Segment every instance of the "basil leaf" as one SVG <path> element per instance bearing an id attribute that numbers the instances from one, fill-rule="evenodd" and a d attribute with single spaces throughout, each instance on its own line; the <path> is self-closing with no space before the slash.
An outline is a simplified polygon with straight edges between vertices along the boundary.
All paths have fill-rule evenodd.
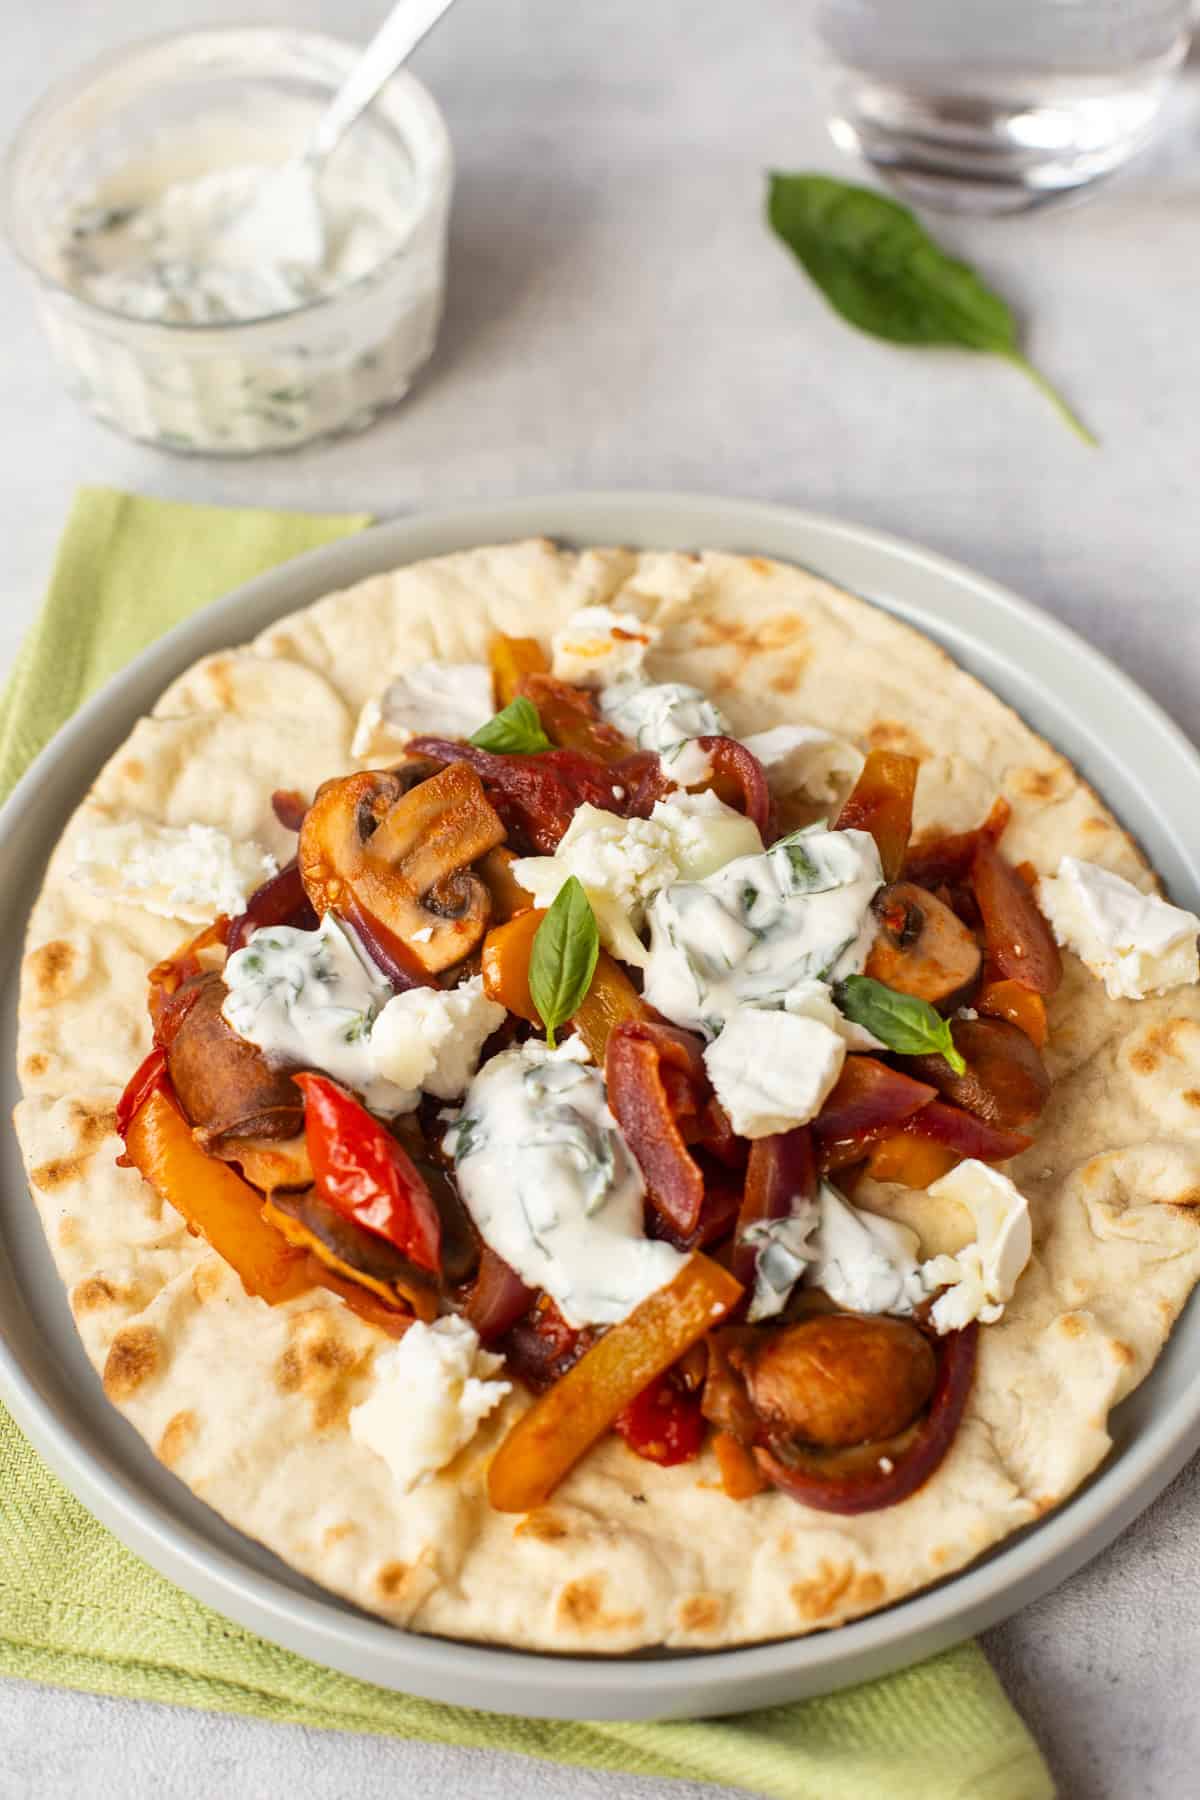
<path id="1" fill-rule="evenodd" d="M 1003 298 L 988 288 L 968 265 L 945 254 L 908 209 L 879 193 L 819 174 L 771 174 L 766 217 L 772 230 L 789 247 L 834 309 L 859 330 L 901 344 L 956 347 L 1005 357 L 1033 381 L 1082 440 L 1095 446 L 1097 440 L 1052 386 L 1020 353 L 1015 316 Z"/>
<path id="2" fill-rule="evenodd" d="M 576 877 L 568 877 L 535 933 L 529 963 L 529 983 L 532 999 L 546 1029 L 547 1044 L 554 1049 L 556 1028 L 574 1015 L 587 993 L 596 968 L 599 946 L 598 927 L 585 891 Z"/>
<path id="3" fill-rule="evenodd" d="M 854 974 L 841 981 L 833 992 L 836 1002 L 845 1017 L 869 1031 L 890 1050 L 901 1055 L 941 1053 L 955 1074 L 965 1074 L 966 1063 L 954 1044 L 949 1022 L 924 1000 L 898 992 L 869 977 Z"/>
<path id="4" fill-rule="evenodd" d="M 537 709 L 527 697 L 519 696 L 476 731 L 468 741 L 474 747 L 500 754 L 530 754 L 551 749 L 551 744 L 542 727 Z"/>

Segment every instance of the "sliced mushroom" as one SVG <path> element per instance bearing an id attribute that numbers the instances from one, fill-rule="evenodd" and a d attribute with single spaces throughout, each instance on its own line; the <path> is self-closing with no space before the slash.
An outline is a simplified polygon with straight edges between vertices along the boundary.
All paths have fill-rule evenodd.
<path id="1" fill-rule="evenodd" d="M 229 1137 L 289 1140 L 302 1130 L 303 1106 L 300 1092 L 288 1074 L 272 1068 L 259 1048 L 240 1036 L 224 1019 L 221 1009 L 227 991 L 219 973 L 209 972 L 184 985 L 196 989 L 196 998 L 184 1013 L 167 1050 L 167 1066 L 177 1097 L 199 1140 L 208 1148 Z"/>
<path id="2" fill-rule="evenodd" d="M 1015 1129 L 1038 1118 L 1049 1096 L 1051 1081 L 1036 1047 L 1019 1027 L 996 1018 L 956 1021 L 953 1030 L 955 1044 L 967 1064 L 966 1073 L 956 1075 L 942 1056 L 929 1054 L 906 1059 L 906 1066 L 914 1075 L 935 1085 L 946 1099 L 996 1126 Z"/>
<path id="3" fill-rule="evenodd" d="M 437 1283 L 429 1273 L 417 1267 L 388 1241 L 339 1213 L 318 1195 L 313 1188 L 300 1193 L 275 1192 L 264 1206 L 264 1214 L 293 1246 L 307 1248 L 337 1274 L 373 1292 L 391 1307 L 407 1302 L 420 1317 L 436 1316 Z"/>
<path id="4" fill-rule="evenodd" d="M 901 881 L 884 888 L 872 903 L 881 925 L 864 970 L 867 975 L 894 989 L 937 1005 L 969 989 L 978 976 L 982 953 L 972 933 L 940 899 L 915 883 Z"/>
<path id="5" fill-rule="evenodd" d="M 330 909 L 353 920 L 358 914 L 390 936 L 421 969 L 434 974 L 460 961 L 480 942 L 491 913 L 491 892 L 470 865 L 502 841 L 505 829 L 484 794 L 478 775 L 466 763 L 454 763 L 405 791 L 405 772 L 368 771 L 327 782 L 319 789 L 301 830 L 298 855 L 305 890 L 319 915 Z"/>
<path id="6" fill-rule="evenodd" d="M 839 1448 L 891 1438 L 909 1426 L 929 1400 L 936 1380 L 936 1359 L 930 1344 L 914 1326 L 896 1318 L 842 1313 L 814 1317 L 766 1334 L 754 1349 L 730 1348 L 729 1359 L 746 1380 L 749 1398 L 770 1440 Z"/>
<path id="7" fill-rule="evenodd" d="M 301 1133 L 281 1142 L 258 1137 L 228 1137 L 214 1147 L 214 1153 L 223 1160 L 237 1164 L 246 1181 L 268 1195 L 279 1190 L 298 1190 L 312 1186 L 314 1177 L 305 1134 Z"/>

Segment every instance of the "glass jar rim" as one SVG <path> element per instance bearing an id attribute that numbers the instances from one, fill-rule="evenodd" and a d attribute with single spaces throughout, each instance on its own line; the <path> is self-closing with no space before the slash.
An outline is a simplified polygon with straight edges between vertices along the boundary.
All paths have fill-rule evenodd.
<path id="1" fill-rule="evenodd" d="M 113 47 L 52 84 L 22 119 L 0 164 L 0 226 L 12 252 L 38 282 L 84 312 L 121 329 L 148 335 L 160 333 L 210 342 L 228 334 L 266 330 L 316 314 L 363 295 L 383 280 L 406 253 L 407 238 L 372 268 L 343 285 L 293 306 L 249 318 L 200 322 L 140 318 L 81 295 L 48 270 L 23 238 L 25 227 L 16 215 L 15 190 L 22 161 L 37 134 L 67 102 L 77 99 L 123 65 L 172 48 L 225 44 L 233 48 L 273 38 L 344 60 L 347 68 L 364 47 L 330 34 L 266 25 L 242 27 L 214 27 L 154 34 Z M 414 74 L 402 67 L 392 76 L 379 99 L 397 87 L 405 91 L 405 99 L 416 114 L 427 143 L 422 150 L 405 141 L 422 186 L 421 201 L 409 232 L 415 230 L 453 180 L 453 150 L 446 122 L 434 96 Z"/>

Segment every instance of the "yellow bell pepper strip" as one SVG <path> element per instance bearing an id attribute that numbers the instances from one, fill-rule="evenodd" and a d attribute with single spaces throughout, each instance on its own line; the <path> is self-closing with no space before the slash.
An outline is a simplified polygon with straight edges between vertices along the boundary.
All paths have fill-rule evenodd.
<path id="1" fill-rule="evenodd" d="M 602 949 L 599 954 L 591 984 L 572 1021 L 598 1066 L 604 1066 L 610 1035 L 616 1027 L 629 1021 L 647 1020 L 652 1016 L 620 964 Z"/>
<path id="2" fill-rule="evenodd" d="M 126 1156 L 149 1184 L 182 1216 L 191 1231 L 201 1236 L 237 1273 L 247 1294 L 275 1305 L 309 1291 L 313 1285 L 305 1253 L 292 1248 L 261 1215 L 262 1197 L 227 1164 L 209 1155 L 196 1143 L 176 1101 L 162 1086 L 152 1088 L 125 1127 Z"/>
<path id="3" fill-rule="evenodd" d="M 549 661 L 539 642 L 534 638 L 500 635 L 492 640 L 489 651 L 489 658 L 492 671 L 497 709 L 502 710 L 516 698 L 520 690 L 520 682 L 525 675 L 549 673 Z"/>
<path id="4" fill-rule="evenodd" d="M 954 1168 L 961 1159 L 956 1152 L 941 1144 L 907 1135 L 901 1130 L 878 1139 L 871 1149 L 866 1168 L 866 1174 L 876 1181 L 896 1183 L 914 1190 L 923 1190 Z"/>
<path id="5" fill-rule="evenodd" d="M 545 1502 L 586 1451 L 611 1427 L 619 1414 L 655 1379 L 730 1312 L 742 1297 L 742 1285 L 714 1261 L 694 1252 L 671 1282 L 647 1296 L 626 1319 L 613 1326 L 519 1419 L 501 1445 L 488 1471 L 490 1505 L 500 1512 L 525 1513 Z"/>
<path id="6" fill-rule="evenodd" d="M 1042 995 L 1012 979 L 985 980 L 973 1003 L 979 1014 L 1004 1020 L 1020 1028 L 1038 1050 L 1045 1047 L 1049 1034 L 1046 1007 Z"/>
<path id="7" fill-rule="evenodd" d="M 489 929 L 482 948 L 482 977 L 485 995 L 517 1016 L 540 1027 L 541 1021 L 532 997 L 529 981 L 529 968 L 534 938 L 545 916 L 545 910 L 532 908 L 517 915 L 506 923 Z"/>

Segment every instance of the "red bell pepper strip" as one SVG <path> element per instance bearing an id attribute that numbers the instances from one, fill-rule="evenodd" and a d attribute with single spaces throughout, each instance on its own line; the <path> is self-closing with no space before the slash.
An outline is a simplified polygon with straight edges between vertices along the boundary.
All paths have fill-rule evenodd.
<path id="1" fill-rule="evenodd" d="M 488 1246 L 481 1248 L 479 1269 L 465 1306 L 465 1315 L 484 1343 L 490 1343 L 502 1336 L 531 1309 L 536 1297 L 535 1291 L 528 1288 L 511 1267 Z"/>
<path id="2" fill-rule="evenodd" d="M 660 1466 L 674 1466 L 694 1459 L 702 1449 L 707 1428 L 700 1406 L 701 1393 L 687 1391 L 669 1369 L 656 1378 L 617 1415 L 613 1428 L 635 1454 Z"/>
<path id="3" fill-rule="evenodd" d="M 1045 996 L 1052 995 L 1061 983 L 1062 965 L 1058 947 L 1029 887 L 990 842 L 981 843 L 976 851 L 970 873 L 984 927 L 988 965 L 999 975 Z"/>
<path id="4" fill-rule="evenodd" d="M 127 1136 L 130 1124 L 152 1092 L 160 1090 L 170 1094 L 171 1084 L 167 1072 L 165 1051 L 157 1043 L 131 1076 L 116 1106 L 115 1119 L 117 1133 L 124 1140 Z"/>
<path id="5" fill-rule="evenodd" d="M 318 1192 L 337 1211 L 391 1243 L 420 1268 L 440 1274 L 441 1219 L 428 1187 L 409 1157 L 387 1130 L 347 1092 L 326 1077 L 306 1071 L 293 1077 L 305 1096 L 305 1134 Z"/>
<path id="6" fill-rule="evenodd" d="M 635 1020 L 619 1024 L 610 1034 L 606 1058 L 606 1075 L 609 1103 L 643 1175 L 651 1204 L 673 1231 L 686 1238 L 699 1224 L 705 1187 L 702 1171 L 690 1154 L 680 1127 L 680 1116 L 697 1117 L 707 1097 L 707 1079 L 699 1039 L 675 1027 Z"/>

